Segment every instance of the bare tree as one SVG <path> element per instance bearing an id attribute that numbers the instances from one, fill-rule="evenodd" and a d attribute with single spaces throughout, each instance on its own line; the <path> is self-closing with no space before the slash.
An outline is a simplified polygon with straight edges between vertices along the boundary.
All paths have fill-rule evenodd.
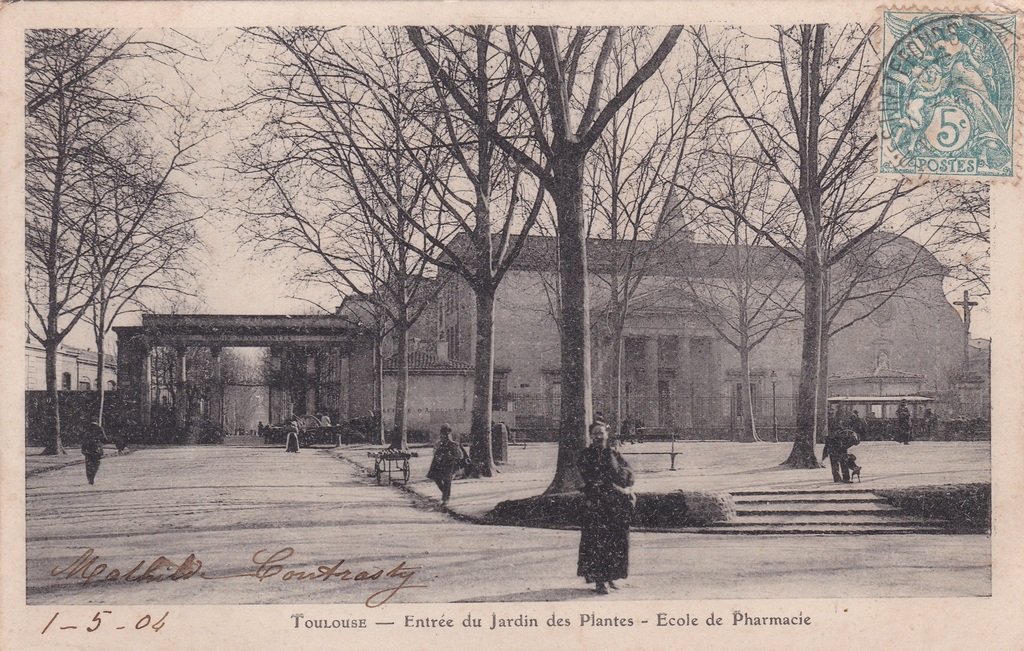
<path id="1" fill-rule="evenodd" d="M 693 46 L 692 59 L 659 71 L 653 80 L 633 95 L 615 116 L 597 142 L 587 170 L 584 196 L 589 213 L 588 236 L 610 240 L 602 252 L 602 267 L 593 277 L 597 283 L 595 333 L 607 342 L 607 378 L 611 423 L 621 421 L 623 390 L 622 362 L 625 325 L 638 306 L 675 283 L 658 271 L 667 262 L 678 259 L 680 247 L 695 219 L 687 210 L 688 204 L 673 187 L 693 179 L 702 169 L 694 146 L 706 129 L 705 123 L 716 110 L 715 79 L 708 75 L 702 52 Z M 610 89 L 617 93 L 627 81 L 630 63 L 639 56 L 641 34 L 630 33 L 628 39 L 616 44 L 612 59 Z"/>
<path id="2" fill-rule="evenodd" d="M 99 393 L 98 420 L 102 425 L 105 392 L 104 379 L 107 335 L 115 322 L 127 314 L 144 311 L 148 303 L 168 294 L 192 295 L 188 274 L 188 259 L 197 242 L 194 223 L 202 218 L 201 212 L 190 210 L 189 194 L 167 184 L 146 209 L 139 204 L 145 204 L 159 179 L 152 176 L 158 165 L 155 152 L 138 139 L 122 148 L 120 160 L 106 161 L 105 174 L 92 187 L 95 204 L 83 228 L 87 233 L 88 283 L 97 289 L 88 312 L 82 319 L 91 325 L 97 349 L 97 389 Z M 135 214 L 140 210 L 147 211 L 143 220 Z M 180 128 L 178 137 L 183 139 L 185 130 Z"/>
<path id="3" fill-rule="evenodd" d="M 725 208 L 709 208 L 699 212 L 699 234 L 706 244 L 707 255 L 696 256 L 698 265 L 684 274 L 686 295 L 697 305 L 704 322 L 738 355 L 742 392 L 736 397 L 742 404 L 744 416 L 741 440 L 760 441 L 755 422 L 753 387 L 750 358 L 755 349 L 781 327 L 800 316 L 793 306 L 801 290 L 799 271 L 781 251 L 768 245 L 762 232 L 779 219 L 786 205 L 773 201 L 769 194 L 772 185 L 767 181 L 771 170 L 758 155 L 756 147 L 752 153 L 733 146 L 735 138 L 716 130 L 722 148 L 716 152 L 713 148 L 701 161 L 701 175 L 694 185 L 701 195 L 717 197 L 715 204 Z M 748 222 L 762 224 L 760 232 L 747 227 Z M 713 134 L 708 141 L 717 140 Z"/>
<path id="4" fill-rule="evenodd" d="M 362 81 L 363 105 L 371 102 L 390 124 L 398 124 L 402 115 L 417 115 L 406 105 L 409 100 L 394 93 L 394 79 L 403 73 L 407 82 L 431 89 L 429 118 L 419 120 L 421 142 L 400 132 L 393 146 L 405 149 L 407 157 L 427 181 L 428 202 L 439 211 L 442 228 L 411 213 L 408 220 L 428 247 L 406 240 L 406 244 L 436 267 L 462 278 L 474 293 L 476 326 L 474 392 L 471 420 L 472 455 L 477 467 L 486 477 L 494 473 L 490 434 L 493 391 L 494 300 L 499 285 L 519 253 L 543 203 L 543 188 L 533 188 L 533 200 L 525 205 L 520 196 L 527 189 L 519 166 L 485 137 L 489 119 L 510 119 L 519 89 L 514 74 L 491 43 L 492 27 L 449 28 L 444 34 L 444 46 L 467 61 L 467 67 L 452 73 L 459 83 L 474 90 L 470 95 L 479 120 L 472 119 L 427 75 L 422 60 L 413 52 L 410 60 L 407 43 L 396 30 L 361 30 L 355 44 L 336 65 Z M 401 208 L 389 185 L 372 173 L 365 178 L 392 205 Z M 443 152 L 433 166 L 423 152 L 434 148 Z"/>
<path id="5" fill-rule="evenodd" d="M 265 247 L 285 246 L 299 251 L 312 266 L 298 272 L 305 279 L 330 285 L 343 295 L 355 295 L 373 306 L 374 332 L 380 341 L 389 331 L 395 340 L 399 362 L 392 446 L 407 447 L 406 419 L 409 333 L 440 288 L 431 261 L 437 258 L 435 243 L 451 234 L 442 211 L 430 203 L 430 184 L 448 168 L 447 149 L 429 145 L 430 131 L 424 128 L 425 98 L 433 98 L 433 88 L 416 85 L 399 58 L 378 57 L 381 74 L 386 76 L 391 94 L 373 96 L 380 86 L 367 82 L 365 70 L 348 57 L 357 56 L 360 48 L 351 45 L 344 30 L 313 28 L 247 30 L 248 34 L 273 50 L 266 55 L 274 74 L 244 107 L 267 107 L 269 114 L 242 161 L 242 170 L 260 181 L 251 203 L 246 231 Z M 423 138 L 427 138 L 427 146 L 413 145 Z"/>
<path id="6" fill-rule="evenodd" d="M 110 30 L 39 30 L 26 33 L 26 252 L 26 291 L 29 308 L 28 331 L 43 347 L 46 355 L 47 429 L 51 434 L 44 453 L 62 453 L 56 377 L 57 350 L 64 339 L 86 315 L 100 290 L 89 263 L 91 233 L 88 227 L 98 211 L 97 194 L 104 191 L 105 176 L 112 171 L 111 163 L 125 156 L 125 146 L 143 130 L 143 123 L 157 113 L 156 101 L 120 76 L 120 64 L 135 56 L 154 62 L 173 50 Z M 190 151 L 198 141 L 181 138 L 149 162 L 149 169 L 131 171 L 148 179 L 136 201 L 120 238 L 109 247 L 110 257 L 101 272 L 106 275 L 150 216 L 153 208 L 173 184 L 173 178 L 191 163 Z"/>
<path id="7" fill-rule="evenodd" d="M 830 306 L 836 306 L 828 291 L 828 270 L 839 265 L 873 235 L 902 220 L 909 213 L 893 209 L 915 189 L 900 181 L 880 178 L 874 171 L 878 144 L 873 121 L 873 96 L 880 74 L 878 55 L 871 42 L 875 28 L 855 25 L 833 27 L 822 24 L 775 28 L 771 34 L 722 34 L 720 47 L 712 43 L 705 28 L 691 31 L 710 59 L 728 99 L 730 113 L 723 117 L 752 139 L 769 168 L 776 201 L 790 203 L 792 219 L 764 224 L 733 213 L 799 268 L 803 277 L 803 345 L 797 415 L 798 434 L 786 464 L 797 467 L 819 467 L 814 452 L 815 440 L 824 431 Z M 712 200 L 708 206 L 723 207 Z"/>
<path id="8" fill-rule="evenodd" d="M 586 158 L 610 121 L 643 84 L 651 78 L 672 51 L 683 28 L 672 27 L 645 59 L 638 59 L 635 70 L 617 92 L 609 92 L 606 82 L 612 54 L 622 29 L 615 27 L 597 29 L 538 26 L 526 29 L 514 27 L 494 32 L 494 51 L 505 54 L 517 79 L 524 114 L 531 116 L 527 131 L 510 131 L 499 121 L 482 114 L 464 91 L 451 71 L 470 65 L 465 56 L 442 46 L 443 37 L 419 27 L 410 27 L 407 32 L 434 79 L 475 124 L 486 125 L 487 139 L 536 178 L 556 205 L 561 299 L 561 405 L 559 450 L 555 476 L 547 493 L 576 489 L 581 484 L 576 463 L 579 452 L 589 443 L 587 429 L 592 407 L 589 289 L 586 252 L 587 244 L 583 194 Z"/>

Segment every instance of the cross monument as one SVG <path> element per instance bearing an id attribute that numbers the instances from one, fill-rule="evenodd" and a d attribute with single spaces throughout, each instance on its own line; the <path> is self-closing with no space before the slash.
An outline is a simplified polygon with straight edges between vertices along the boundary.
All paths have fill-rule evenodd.
<path id="1" fill-rule="evenodd" d="M 969 366 L 970 329 L 971 319 L 971 312 L 974 306 L 978 305 L 978 301 L 970 301 L 969 290 L 964 290 L 962 301 L 957 301 L 953 304 L 962 306 L 964 314 L 963 337 L 963 366 L 965 374 L 968 370 Z"/>

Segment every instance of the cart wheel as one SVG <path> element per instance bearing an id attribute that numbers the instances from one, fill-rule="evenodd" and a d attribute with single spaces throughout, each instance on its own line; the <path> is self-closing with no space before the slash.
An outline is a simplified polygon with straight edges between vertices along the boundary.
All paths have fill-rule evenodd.
<path id="1" fill-rule="evenodd" d="M 403 479 L 403 483 L 407 483 L 410 477 L 410 466 L 408 460 L 405 460 L 403 466 L 402 471 Z"/>

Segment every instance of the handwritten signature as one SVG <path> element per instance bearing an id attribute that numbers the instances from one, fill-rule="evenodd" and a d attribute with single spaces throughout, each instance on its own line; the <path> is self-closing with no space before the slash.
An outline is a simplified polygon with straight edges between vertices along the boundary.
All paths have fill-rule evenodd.
<path id="1" fill-rule="evenodd" d="M 385 604 L 403 590 L 428 586 L 410 584 L 420 567 L 407 565 L 404 559 L 390 569 L 357 570 L 345 567 L 346 560 L 340 560 L 331 565 L 285 570 L 285 564 L 296 553 L 292 547 L 285 547 L 273 552 L 262 548 L 251 556 L 252 570 L 234 574 L 209 573 L 203 569 L 203 562 L 194 554 L 190 554 L 180 563 L 162 555 L 148 564 L 143 560 L 127 571 L 102 563 L 94 548 L 89 548 L 67 567 L 56 566 L 50 571 L 51 576 L 78 579 L 86 585 L 96 582 L 127 582 L 145 583 L 188 580 L 196 577 L 211 580 L 250 578 L 263 582 L 271 579 L 286 582 L 327 582 L 331 580 L 361 582 L 390 581 L 391 585 L 372 593 L 365 601 L 366 606 L 372 608 Z"/>

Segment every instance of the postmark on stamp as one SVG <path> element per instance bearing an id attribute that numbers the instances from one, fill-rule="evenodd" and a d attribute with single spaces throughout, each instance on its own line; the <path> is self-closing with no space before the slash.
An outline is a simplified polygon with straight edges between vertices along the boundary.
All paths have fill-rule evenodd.
<path id="1" fill-rule="evenodd" d="M 908 12 L 885 12 L 883 16 L 883 64 L 881 84 L 881 124 L 883 143 L 881 149 L 880 173 L 949 177 L 1002 178 L 1014 176 L 1015 99 L 1018 91 L 1015 76 L 1016 47 L 1016 16 L 1012 14 Z"/>

